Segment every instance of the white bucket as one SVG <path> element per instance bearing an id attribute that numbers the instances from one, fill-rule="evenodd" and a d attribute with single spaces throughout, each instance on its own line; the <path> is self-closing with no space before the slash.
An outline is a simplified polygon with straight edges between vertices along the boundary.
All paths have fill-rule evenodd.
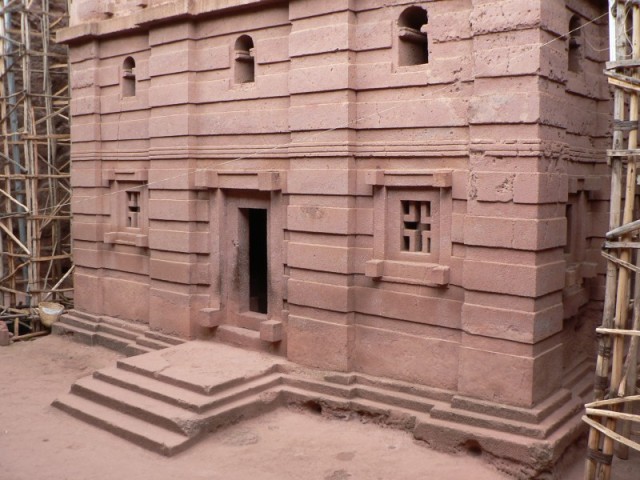
<path id="1" fill-rule="evenodd" d="M 41 302 L 38 306 L 38 311 L 41 322 L 44 326 L 49 327 L 58 320 L 64 309 L 64 306 L 60 304 L 52 302 Z"/>

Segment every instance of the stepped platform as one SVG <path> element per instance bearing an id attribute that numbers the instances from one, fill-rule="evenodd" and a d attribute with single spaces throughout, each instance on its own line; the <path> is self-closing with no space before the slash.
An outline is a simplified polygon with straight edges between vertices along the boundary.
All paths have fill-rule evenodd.
<path id="1" fill-rule="evenodd" d="M 52 333 L 72 337 L 74 341 L 90 345 L 100 345 L 122 353 L 127 356 L 139 355 L 185 343 L 183 339 L 151 330 L 147 325 L 123 320 L 107 316 L 96 316 L 75 310 L 71 310 L 64 313 L 57 322 L 52 325 Z"/>
<path id="2" fill-rule="evenodd" d="M 346 374 L 305 369 L 277 356 L 209 341 L 191 341 L 132 357 L 120 359 L 115 366 L 103 369 L 74 383 L 69 393 L 58 398 L 53 405 L 75 417 L 158 453 L 169 456 L 181 452 L 204 436 L 221 428 L 284 406 L 296 406 L 339 417 L 358 415 L 376 422 L 405 430 L 437 449 L 455 451 L 463 449 L 480 450 L 502 459 L 501 464 L 518 478 L 530 478 L 553 465 L 565 450 L 584 431 L 580 419 L 582 408 L 582 382 L 572 381 L 577 390 L 563 389 L 531 410 L 494 404 L 460 396 L 450 391 L 355 373 Z"/>

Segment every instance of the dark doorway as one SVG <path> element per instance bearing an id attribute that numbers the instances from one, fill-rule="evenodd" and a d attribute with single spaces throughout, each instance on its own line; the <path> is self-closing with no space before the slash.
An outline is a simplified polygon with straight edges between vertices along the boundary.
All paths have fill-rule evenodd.
<path id="1" fill-rule="evenodd" d="M 268 313 L 268 261 L 267 238 L 267 209 L 247 209 L 249 228 L 249 310 L 255 312 L 264 314 Z"/>

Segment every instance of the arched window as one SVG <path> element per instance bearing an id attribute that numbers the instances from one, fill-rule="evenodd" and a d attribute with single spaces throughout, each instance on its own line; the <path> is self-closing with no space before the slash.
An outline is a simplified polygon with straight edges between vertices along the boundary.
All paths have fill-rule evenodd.
<path id="1" fill-rule="evenodd" d="M 403 11 L 398 20 L 398 66 L 420 65 L 428 63 L 428 38 L 426 33 L 422 31 L 423 26 L 427 24 L 428 20 L 427 11 L 421 7 L 413 6 Z"/>
<path id="2" fill-rule="evenodd" d="M 247 35 L 242 35 L 236 40 L 234 48 L 235 66 L 234 79 L 236 84 L 250 83 L 255 81 L 255 68 L 254 45 L 252 38 Z"/>
<path id="3" fill-rule="evenodd" d="M 580 18 L 576 15 L 571 17 L 569 24 L 568 53 L 568 70 L 572 72 L 580 72 L 582 69 L 581 60 L 582 62 L 582 54 L 581 27 L 582 26 Z"/>
<path id="4" fill-rule="evenodd" d="M 123 62 L 122 71 L 122 97 L 128 97 L 135 96 L 136 92 L 135 60 L 131 57 L 127 57 Z"/>

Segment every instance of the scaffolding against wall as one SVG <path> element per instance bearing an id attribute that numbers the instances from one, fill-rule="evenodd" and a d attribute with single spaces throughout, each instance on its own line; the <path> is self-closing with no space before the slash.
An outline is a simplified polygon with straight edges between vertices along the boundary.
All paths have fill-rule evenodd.
<path id="1" fill-rule="evenodd" d="M 71 278 L 72 266 L 70 241 L 69 66 L 66 46 L 55 44 L 55 32 L 68 24 L 68 0 L 0 0 L 0 49 L 2 56 L 0 63 L 0 190 L 0 320 L 7 323 L 15 338 L 40 334 L 41 327 L 34 309 L 41 301 L 53 301 L 68 305 L 72 300 Z"/>
<path id="2" fill-rule="evenodd" d="M 611 170 L 610 227 L 602 253 L 608 261 L 605 299 L 602 326 L 596 330 L 600 337 L 599 342 L 593 402 L 586 405 L 586 415 L 582 418 L 590 427 L 585 479 L 610 480 L 614 466 L 614 454 L 623 459 L 629 457 L 629 448 L 640 452 L 640 444 L 636 439 L 640 422 L 637 406 L 640 401 L 638 389 L 638 355 L 640 336 L 640 226 L 637 195 L 638 175 L 637 168 L 640 161 L 640 149 L 638 143 L 640 100 L 640 2 L 636 0 L 610 0 L 610 49 L 613 53 L 605 71 L 614 90 L 614 123 L 613 144 L 609 154 Z"/>

